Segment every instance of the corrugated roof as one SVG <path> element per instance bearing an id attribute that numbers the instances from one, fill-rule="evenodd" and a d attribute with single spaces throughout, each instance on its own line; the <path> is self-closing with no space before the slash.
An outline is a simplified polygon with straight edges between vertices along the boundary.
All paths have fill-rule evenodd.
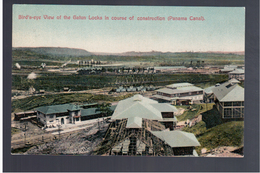
<path id="1" fill-rule="evenodd" d="M 181 131 L 175 130 L 177 131 L 152 131 L 152 135 L 153 134 L 157 137 L 166 142 L 169 146 L 174 147 L 191 147 L 200 146 L 200 144 L 196 138 L 194 134 Z"/>
<path id="2" fill-rule="evenodd" d="M 126 128 L 142 128 L 142 118 L 138 117 L 129 117 L 127 123 Z"/>
<path id="3" fill-rule="evenodd" d="M 98 105 L 98 103 L 89 103 L 81 105 L 82 106 L 89 106 Z"/>
<path id="4" fill-rule="evenodd" d="M 155 91 L 160 92 L 170 94 L 185 93 L 188 92 L 201 91 L 204 89 L 194 86 L 186 86 L 188 87 L 183 87 L 176 89 L 163 88 Z"/>
<path id="5" fill-rule="evenodd" d="M 161 112 L 156 109 L 152 106 L 150 104 L 154 103 L 158 103 L 157 101 L 144 97 L 138 94 L 132 97 L 119 101 L 119 102 L 111 118 L 112 119 L 121 119 L 133 117 L 137 117 L 149 119 L 156 119 L 154 120 L 162 119 Z"/>
<path id="6" fill-rule="evenodd" d="M 89 108 L 87 109 L 81 109 L 81 116 L 89 116 L 99 114 L 101 113 L 101 111 L 97 111 L 97 108 Z"/>
<path id="7" fill-rule="evenodd" d="M 151 105 L 161 112 L 178 112 L 177 108 L 174 106 L 167 103 L 158 103 L 154 104 L 151 104 Z"/>
<path id="8" fill-rule="evenodd" d="M 177 87 L 175 88 L 182 87 L 193 86 L 193 84 L 189 83 L 176 83 L 174 84 L 166 85 L 166 87 L 174 88 Z"/>
<path id="9" fill-rule="evenodd" d="M 119 119 L 119 120 L 127 118 L 127 127 L 125 128 L 142 128 L 142 118 L 154 120 L 161 120 L 170 121 L 170 120 L 166 120 L 162 118 L 162 116 L 161 112 L 174 112 L 178 111 L 175 107 L 169 104 L 165 103 L 158 103 L 157 101 L 147 98 L 144 97 L 140 95 L 136 95 L 132 97 L 121 101 L 120 101 L 117 106 L 111 118 L 112 120 Z M 175 119 L 171 119 L 172 122 L 173 121 L 177 121 L 176 117 Z"/>
<path id="10" fill-rule="evenodd" d="M 161 99 L 169 101 L 172 101 L 177 99 L 180 97 L 171 97 L 173 98 L 169 97 L 168 97 L 160 95 L 153 95 L 152 97 L 156 99 Z"/>
<path id="11" fill-rule="evenodd" d="M 63 105 L 59 105 L 45 106 L 39 107 L 34 110 L 36 110 L 45 114 L 63 113 L 68 112 L 68 110 L 72 110 L 70 111 L 76 110 L 80 110 L 80 107 L 78 105 L 70 104 L 61 104 Z"/>
<path id="12" fill-rule="evenodd" d="M 148 103 L 140 102 L 141 101 L 137 101 L 134 103 L 130 104 L 126 106 L 122 106 L 119 101 L 119 103 L 116 108 L 113 115 L 112 115 L 111 119 L 121 119 L 133 117 L 137 117 L 156 120 L 162 119 L 161 112 L 156 109 Z"/>
<path id="13" fill-rule="evenodd" d="M 208 94 L 213 93 L 212 89 L 216 87 L 215 84 L 214 86 L 210 86 L 210 87 L 204 89 L 204 92 Z"/>
<path id="14" fill-rule="evenodd" d="M 244 72 L 245 74 L 244 69 L 236 69 L 233 71 L 229 72 L 229 74 L 244 74 Z"/>
<path id="15" fill-rule="evenodd" d="M 227 82 L 226 82 L 217 87 L 213 88 L 212 90 L 214 94 L 217 98 L 219 101 L 223 102 L 240 101 L 244 101 L 244 88 L 243 88 L 237 84 L 231 84 L 233 83 L 229 81 Z"/>
<path id="16" fill-rule="evenodd" d="M 178 122 L 177 118 L 176 117 L 175 115 L 174 118 L 163 118 L 163 120 L 157 120 L 160 122 Z"/>
<path id="17" fill-rule="evenodd" d="M 233 78 L 229 80 L 229 82 L 234 83 L 241 83 L 241 82 L 234 78 Z"/>

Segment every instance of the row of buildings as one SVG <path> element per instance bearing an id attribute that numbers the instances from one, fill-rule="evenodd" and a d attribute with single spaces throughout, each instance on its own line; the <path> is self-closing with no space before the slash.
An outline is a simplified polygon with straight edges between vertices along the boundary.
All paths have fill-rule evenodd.
<path id="1" fill-rule="evenodd" d="M 156 94 L 151 97 L 151 98 L 160 102 L 169 103 L 176 105 L 185 105 L 204 102 L 208 103 L 209 102 L 215 102 L 216 106 L 220 113 L 223 119 L 234 118 L 244 118 L 244 89 L 239 85 L 239 81 L 233 78 L 226 82 L 222 84 L 217 84 L 208 88 L 204 89 L 197 87 L 192 84 L 188 83 L 180 83 L 169 85 L 156 91 Z"/>
<path id="2" fill-rule="evenodd" d="M 200 88 L 189 83 L 180 83 L 168 85 L 164 88 L 158 89 L 155 95 L 151 96 L 151 99 L 158 101 L 160 104 L 160 108 L 158 104 L 152 105 L 158 109 L 162 109 L 169 110 L 164 104 L 181 105 L 186 105 L 199 103 L 206 102 L 204 103 L 214 102 L 216 103 L 216 107 L 219 111 L 223 119 L 238 118 L 244 118 L 244 89 L 239 85 L 239 81 L 235 79 L 232 79 L 222 84 L 217 84 L 213 86 L 209 87 L 205 89 Z M 28 115 L 31 114 L 36 115 L 38 122 L 42 123 L 46 127 L 54 127 L 60 124 L 76 124 L 82 121 L 94 118 L 101 117 L 102 113 L 98 108 L 97 104 L 78 105 L 70 104 L 64 104 L 60 105 L 43 106 L 36 108 L 35 111 L 28 113 Z M 160 120 L 163 124 L 171 129 L 173 129 L 174 124 L 170 124 L 165 121 Z M 25 116 L 24 113 L 20 114 L 15 114 L 15 119 L 19 119 Z M 115 106 L 111 106 L 111 111 L 115 110 Z M 150 111 L 155 108 L 149 107 Z M 171 115 L 167 118 L 173 118 Z"/>
<path id="3" fill-rule="evenodd" d="M 244 67 L 240 68 L 239 69 L 237 65 L 225 65 L 223 69 L 220 70 L 221 73 L 227 73 L 229 75 L 229 79 L 233 79 L 233 78 L 238 80 L 240 81 L 244 81 L 245 79 L 245 72 Z"/>
<path id="4" fill-rule="evenodd" d="M 194 148 L 201 145 L 193 134 L 178 130 L 174 130 L 177 122 L 176 115 L 178 111 L 172 104 L 193 104 L 197 102 L 203 101 L 206 97 L 213 100 L 223 119 L 240 118 L 244 118 L 244 89 L 239 86 L 239 81 L 234 78 L 224 83 L 213 86 L 204 90 L 189 83 L 180 83 L 169 85 L 164 88 L 157 90 L 157 94 L 150 99 L 138 94 L 126 99 L 122 100 L 116 106 L 108 108 L 113 112 L 110 123 L 102 142 L 95 152 L 95 154 L 102 155 L 112 155 L 169 156 L 198 156 Z M 71 104 L 45 106 L 35 109 L 37 120 L 47 127 L 53 127 L 64 124 L 77 124 L 82 121 L 105 116 L 102 111 L 98 108 L 96 104 L 77 105 Z M 204 96 L 206 92 L 208 95 Z"/>
<path id="5" fill-rule="evenodd" d="M 103 141 L 96 151 L 96 154 L 114 155 L 165 156 L 198 156 L 194 148 L 201 145 L 193 134 L 178 130 L 174 130 L 177 120 L 176 116 L 177 110 L 172 104 L 180 103 L 181 104 L 187 102 L 191 104 L 197 101 L 202 101 L 205 97 L 204 90 L 189 83 L 180 83 L 176 84 L 168 85 L 165 88 L 157 90 L 157 94 L 152 97 L 153 99 L 146 98 L 140 95 L 136 95 L 132 97 L 119 102 L 111 118 L 111 122 Z M 212 96 L 212 100 L 216 103 L 216 107 L 221 115 L 222 119 L 243 119 L 244 115 L 244 88 L 238 85 L 240 83 L 237 79 L 232 79 L 227 82 L 206 88 L 206 92 Z"/>

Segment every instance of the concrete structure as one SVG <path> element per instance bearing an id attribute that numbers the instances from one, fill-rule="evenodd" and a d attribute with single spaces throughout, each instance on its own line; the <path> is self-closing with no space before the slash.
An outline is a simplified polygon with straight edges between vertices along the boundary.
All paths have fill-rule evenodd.
<path id="1" fill-rule="evenodd" d="M 225 119 L 243 119 L 244 117 L 244 88 L 243 88 L 237 84 L 240 82 L 235 79 L 232 79 L 212 89 L 212 90 L 214 94 L 214 99 L 217 108 L 220 113 L 222 118 Z"/>
<path id="2" fill-rule="evenodd" d="M 244 81 L 245 79 L 245 74 L 244 69 L 236 69 L 236 70 L 229 72 L 229 79 L 234 79 L 232 78 L 239 80 L 240 81 Z"/>
<path id="3" fill-rule="evenodd" d="M 176 105 L 177 104 L 181 105 L 186 104 L 192 104 L 195 102 L 199 102 L 203 100 L 203 89 L 200 88 L 193 85 L 194 84 L 186 83 L 177 83 L 175 84 L 167 85 L 166 88 L 164 88 L 157 90 L 157 94 L 152 96 L 152 98 L 159 101 L 160 102 L 166 102 L 171 103 Z"/>

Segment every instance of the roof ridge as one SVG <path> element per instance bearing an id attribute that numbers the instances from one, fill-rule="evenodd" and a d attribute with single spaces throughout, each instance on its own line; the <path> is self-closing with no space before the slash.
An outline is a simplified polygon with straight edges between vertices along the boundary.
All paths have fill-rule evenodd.
<path id="1" fill-rule="evenodd" d="M 119 116 L 123 113 L 125 112 L 132 107 L 138 103 L 139 102 L 134 102 L 134 103 L 119 113 L 118 113 L 114 118 L 112 114 L 113 119 Z"/>

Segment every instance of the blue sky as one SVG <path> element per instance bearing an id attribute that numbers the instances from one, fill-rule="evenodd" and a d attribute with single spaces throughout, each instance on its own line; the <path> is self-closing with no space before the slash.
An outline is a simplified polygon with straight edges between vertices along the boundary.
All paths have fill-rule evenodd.
<path id="1" fill-rule="evenodd" d="M 160 51 L 165 52 L 169 51 L 173 52 L 194 51 L 244 51 L 245 39 L 245 7 L 189 7 L 137 6 L 98 6 L 68 5 L 16 5 L 13 5 L 13 47 L 62 47 L 81 48 L 91 52 L 114 52 L 112 53 L 131 51 Z M 165 21 L 139 21 L 136 17 L 149 17 L 154 17 L 158 16 L 165 17 Z M 25 19 L 18 19 L 18 15 L 41 16 L 41 20 Z M 180 17 L 187 17 L 187 21 L 168 21 L 167 16 Z M 194 21 L 188 20 L 190 16 L 198 17 L 203 16 L 205 21 Z M 113 17 L 127 17 L 127 21 L 115 21 L 110 19 Z M 76 20 L 72 19 L 73 15 L 82 16 L 86 16 L 87 20 Z M 89 20 L 88 15 L 93 16 L 102 16 L 103 20 Z M 43 19 L 43 15 L 55 16 L 53 20 Z M 64 20 L 63 15 L 71 16 L 71 20 Z M 104 20 L 105 15 L 109 17 L 109 20 Z M 129 20 L 130 16 L 134 16 L 134 20 Z M 55 18 L 61 15 L 62 19 Z"/>

